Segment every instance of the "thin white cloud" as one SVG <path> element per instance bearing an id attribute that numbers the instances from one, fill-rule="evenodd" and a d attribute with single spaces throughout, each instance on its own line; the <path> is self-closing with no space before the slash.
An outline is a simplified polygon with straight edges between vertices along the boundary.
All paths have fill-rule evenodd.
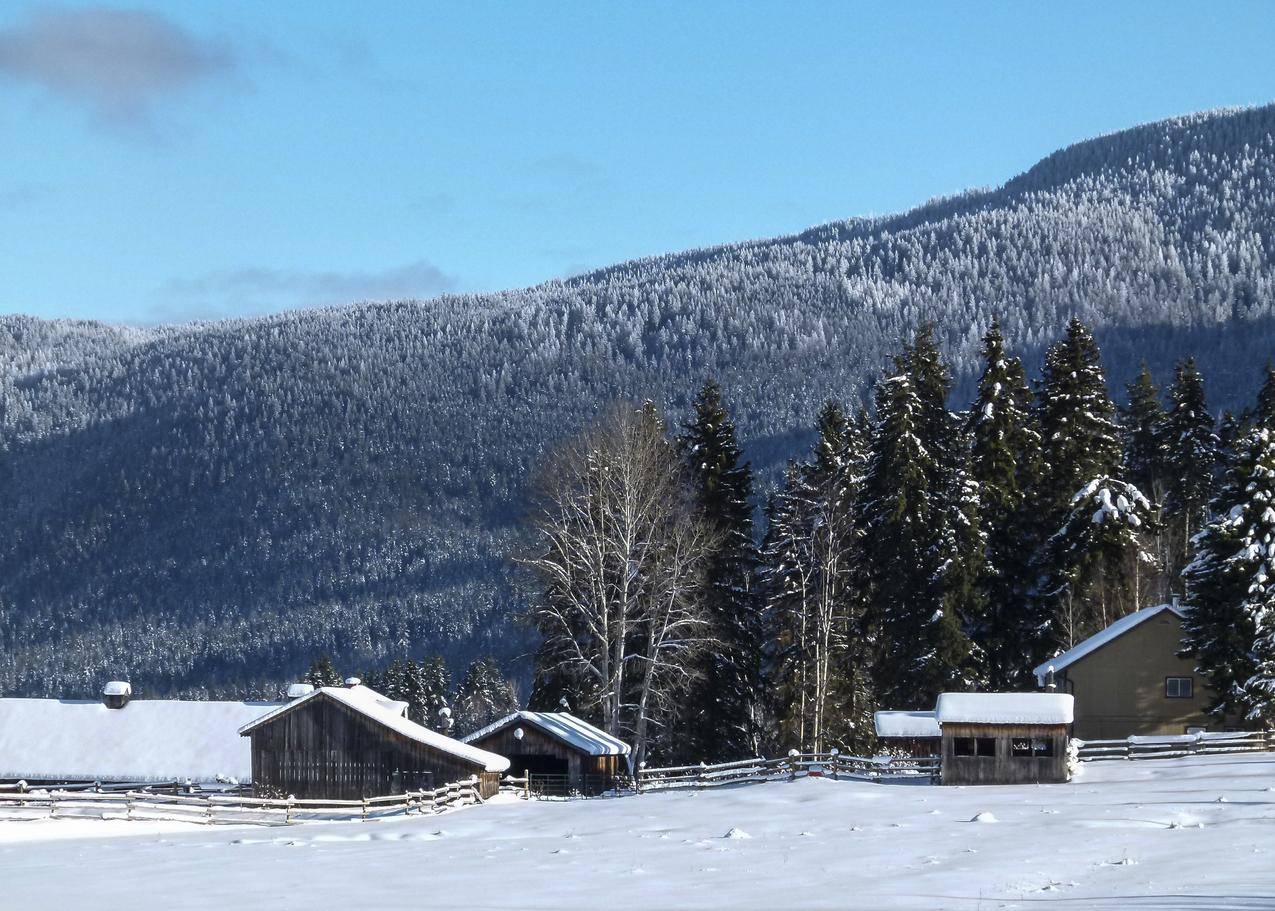
<path id="1" fill-rule="evenodd" d="M 211 319 L 276 312 L 282 310 L 345 303 L 354 301 L 426 298 L 456 288 L 456 278 L 426 260 L 417 261 L 376 271 L 315 271 L 252 267 L 211 273 L 198 277 L 170 279 L 160 290 L 161 301 L 154 310 L 156 318 L 166 320 Z"/>
<path id="2" fill-rule="evenodd" d="M 0 32 L 0 75 L 41 87 L 56 98 L 87 108 L 99 120 L 112 124 L 145 122 L 155 102 L 182 92 L 204 79 L 234 70 L 237 56 L 226 41 L 198 37 L 159 13 L 99 6 L 79 8 L 46 7 L 34 10 L 24 19 Z"/>

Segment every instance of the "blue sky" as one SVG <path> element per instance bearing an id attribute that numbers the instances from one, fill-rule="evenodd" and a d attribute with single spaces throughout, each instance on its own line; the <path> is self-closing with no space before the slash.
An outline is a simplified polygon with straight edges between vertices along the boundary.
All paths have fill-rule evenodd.
<path id="1" fill-rule="evenodd" d="M 524 285 L 633 257 L 790 232 L 833 219 L 896 211 L 963 188 L 998 184 L 1060 146 L 1100 133 L 1191 110 L 1275 101 L 1275 12 L 1268 3 L 916 4 L 609 3 L 351 3 L 29 4 L 18 0 L 0 8 L 0 311 L 145 323 L 265 312 L 365 298 L 403 297 Z"/>

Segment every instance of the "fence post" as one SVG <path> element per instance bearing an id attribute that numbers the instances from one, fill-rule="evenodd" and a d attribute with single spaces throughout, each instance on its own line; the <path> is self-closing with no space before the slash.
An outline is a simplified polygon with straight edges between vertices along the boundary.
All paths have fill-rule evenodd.
<path id="1" fill-rule="evenodd" d="M 794 748 L 789 750 L 788 755 L 789 763 L 789 781 L 795 781 L 797 774 L 797 761 L 800 754 L 798 750 Z"/>
<path id="2" fill-rule="evenodd" d="M 839 758 L 840 752 L 838 748 L 832 747 L 830 755 L 831 757 L 830 762 L 832 777 L 834 780 L 838 780 L 839 766 Z"/>
<path id="3" fill-rule="evenodd" d="M 362 820 L 365 821 L 367 820 L 368 810 L 368 800 L 365 796 L 362 799 Z"/>

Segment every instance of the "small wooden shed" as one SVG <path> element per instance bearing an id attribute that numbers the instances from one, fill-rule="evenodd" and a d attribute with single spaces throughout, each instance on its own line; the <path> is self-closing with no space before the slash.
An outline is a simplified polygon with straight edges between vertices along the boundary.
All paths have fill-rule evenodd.
<path id="1" fill-rule="evenodd" d="M 1068 728 L 1073 719 L 1073 700 L 1070 694 L 1044 693 L 942 693 L 938 699 L 935 713 L 941 732 L 941 782 L 945 785 L 1046 783 L 1066 782 L 1069 778 L 1067 750 Z"/>
<path id="2" fill-rule="evenodd" d="M 891 755 L 911 757 L 934 757 L 940 755 L 941 732 L 934 711 L 879 711 L 874 714 L 875 731 L 882 751 Z"/>
<path id="3" fill-rule="evenodd" d="M 509 715 L 463 738 L 465 743 L 508 757 L 513 775 L 530 775 L 533 789 L 550 794 L 580 793 L 590 795 L 614 788 L 621 773 L 627 770 L 625 759 L 631 750 L 627 744 L 583 720 L 565 712 L 541 712 L 521 711 Z"/>
<path id="4" fill-rule="evenodd" d="M 510 767 L 506 759 L 428 729 L 407 718 L 407 703 L 392 700 L 352 680 L 345 687 L 324 687 L 311 691 L 242 727 L 238 733 L 251 738 L 253 790 L 260 795 L 292 795 L 300 799 L 357 799 L 431 788 L 477 776 L 482 796 L 489 797 L 498 791 L 500 774 Z"/>

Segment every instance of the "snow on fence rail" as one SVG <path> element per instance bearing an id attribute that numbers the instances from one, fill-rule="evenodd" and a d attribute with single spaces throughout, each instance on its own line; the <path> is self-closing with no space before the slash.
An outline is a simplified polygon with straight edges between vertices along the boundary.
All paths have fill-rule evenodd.
<path id="1" fill-rule="evenodd" d="M 1095 740 L 1079 741 L 1079 758 L 1083 761 L 1124 759 L 1178 758 L 1191 755 L 1204 755 L 1241 752 L 1255 752 L 1275 750 L 1275 732 L 1201 732 L 1196 734 L 1131 736 L 1120 740 Z"/>
<path id="2" fill-rule="evenodd" d="M 141 791 L 92 793 L 80 791 L 36 790 L 20 793 L 0 792 L 0 818 L 79 818 L 164 820 L 214 824 L 286 825 L 307 820 L 365 820 L 389 815 L 438 813 L 446 809 L 482 802 L 476 777 L 439 788 L 356 800 L 334 800 L 258 798 L 228 794 L 168 795 Z M 526 779 L 506 779 L 501 786 L 525 791 Z"/>
<path id="3" fill-rule="evenodd" d="M 906 758 L 846 756 L 833 751 L 825 753 L 791 753 L 785 757 L 773 759 L 758 758 L 711 765 L 704 764 L 639 770 L 637 776 L 638 790 L 652 790 L 685 787 L 710 787 L 719 785 L 780 780 L 809 776 L 874 780 L 912 778 L 936 778 L 941 761 L 936 757 Z"/>

